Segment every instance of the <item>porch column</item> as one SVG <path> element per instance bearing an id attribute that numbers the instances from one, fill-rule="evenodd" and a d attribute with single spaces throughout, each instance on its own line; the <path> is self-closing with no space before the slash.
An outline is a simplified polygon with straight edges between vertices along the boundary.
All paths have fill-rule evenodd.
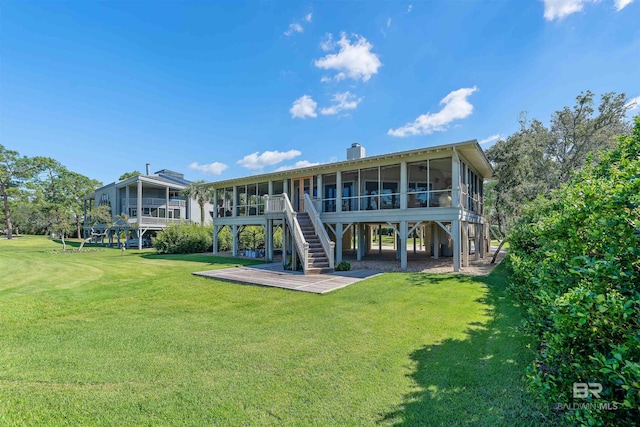
<path id="1" fill-rule="evenodd" d="M 237 202 L 238 197 L 237 186 L 233 186 L 233 192 L 232 211 L 232 217 L 238 216 L 237 215 L 238 205 L 237 207 L 238 200 Z"/>
<path id="2" fill-rule="evenodd" d="M 217 218 L 218 216 L 218 191 L 217 189 L 213 189 L 213 218 Z"/>
<path id="3" fill-rule="evenodd" d="M 267 245 L 266 252 L 267 260 L 272 262 L 274 257 L 273 236 L 273 219 L 267 219 L 266 232 L 266 247 Z"/>
<path id="4" fill-rule="evenodd" d="M 335 232 L 336 242 L 335 246 L 336 264 L 342 262 L 342 250 L 343 224 L 341 223 L 336 223 L 335 228 Z"/>
<path id="5" fill-rule="evenodd" d="M 480 228 L 481 230 L 480 224 L 476 223 L 474 225 L 475 229 L 474 240 L 474 258 L 476 261 L 480 259 L 481 254 L 480 243 Z"/>
<path id="6" fill-rule="evenodd" d="M 342 195 L 343 191 L 342 186 L 342 180 L 341 173 L 339 170 L 336 174 L 336 212 L 342 212 Z"/>
<path id="7" fill-rule="evenodd" d="M 483 259 L 485 258 L 485 252 L 486 248 L 485 241 L 485 229 L 486 225 L 484 224 L 479 224 L 479 238 L 480 258 Z"/>
<path id="8" fill-rule="evenodd" d="M 322 179 L 322 174 L 318 174 L 317 177 L 317 197 L 320 201 L 320 205 L 319 214 L 323 211 L 322 207 L 323 207 L 322 201 L 323 197 L 322 184 L 323 184 Z"/>
<path id="9" fill-rule="evenodd" d="M 128 184 L 125 188 L 125 212 L 124 212 L 128 217 L 130 214 L 130 188 Z"/>
<path id="10" fill-rule="evenodd" d="M 452 160 L 452 200 L 451 207 L 462 207 L 460 200 L 460 162 L 458 154 L 454 146 Z"/>
<path id="11" fill-rule="evenodd" d="M 461 221 L 457 219 L 452 221 L 452 229 L 451 229 L 453 237 L 453 266 L 454 272 L 459 272 L 461 265 L 460 259 L 461 253 Z"/>
<path id="12" fill-rule="evenodd" d="M 408 201 L 407 194 L 407 161 L 402 161 L 400 165 L 401 166 L 400 173 L 400 209 L 407 209 L 407 199 Z"/>
<path id="13" fill-rule="evenodd" d="M 288 181 L 289 180 L 285 179 L 283 181 L 283 193 L 288 195 L 286 196 L 290 196 L 289 195 Z"/>
<path id="14" fill-rule="evenodd" d="M 462 222 L 462 267 L 469 267 L 469 241 L 468 226 L 468 222 Z"/>
<path id="15" fill-rule="evenodd" d="M 238 227 L 236 224 L 232 225 L 232 256 L 237 257 L 238 255 Z"/>
<path id="16" fill-rule="evenodd" d="M 215 225 L 215 223 L 214 222 L 213 231 L 213 245 L 212 249 L 213 255 L 217 255 L 218 253 L 218 238 L 219 226 Z"/>
<path id="17" fill-rule="evenodd" d="M 432 223 L 433 249 L 433 258 L 434 260 L 439 258 L 440 240 L 439 235 L 440 231 L 440 227 L 436 222 Z"/>
<path id="18" fill-rule="evenodd" d="M 363 256 L 364 248 L 364 238 L 362 229 L 364 224 L 358 223 L 356 225 L 357 244 L 356 251 L 356 257 L 358 261 L 362 260 Z"/>
<path id="19" fill-rule="evenodd" d="M 273 181 L 271 180 L 269 181 L 268 182 L 268 194 L 269 196 L 273 196 L 274 187 L 273 186 Z"/>
<path id="20" fill-rule="evenodd" d="M 137 185 L 137 221 L 139 226 L 141 226 L 142 204 L 142 181 L 138 178 Z"/>
<path id="21" fill-rule="evenodd" d="M 287 239 L 287 231 L 286 220 L 282 220 L 282 235 L 283 233 L 282 242 L 282 263 L 284 269 L 286 267 L 287 255 L 288 246 Z"/>
<path id="22" fill-rule="evenodd" d="M 407 230 L 408 225 L 406 219 L 400 222 L 399 230 L 400 232 L 400 247 L 401 269 L 406 271 L 407 267 L 407 234 L 408 228 Z"/>
<path id="23" fill-rule="evenodd" d="M 165 212 L 165 216 L 167 219 L 168 215 L 168 212 L 170 204 L 169 191 L 169 187 L 166 187 L 165 192 L 165 207 L 166 205 Z"/>

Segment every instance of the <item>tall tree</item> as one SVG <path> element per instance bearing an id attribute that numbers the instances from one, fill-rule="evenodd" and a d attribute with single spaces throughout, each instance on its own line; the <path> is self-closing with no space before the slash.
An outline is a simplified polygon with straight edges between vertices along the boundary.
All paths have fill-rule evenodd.
<path id="1" fill-rule="evenodd" d="M 583 167 L 589 156 L 614 147 L 617 134 L 628 134 L 632 127 L 626 119 L 627 101 L 625 94 L 605 93 L 602 97 L 596 113 L 592 92 L 578 94 L 574 108 L 565 107 L 552 115 L 550 129 L 537 119 L 529 121 L 524 114 L 519 117 L 520 129 L 504 140 L 499 141 L 487 151 L 487 156 L 493 165 L 497 182 L 489 198 L 494 202 L 493 222 L 507 227 L 519 215 L 524 203 L 534 200 L 539 195 L 555 189 L 568 180 L 573 172 Z"/>
<path id="2" fill-rule="evenodd" d="M 497 224 L 504 244 L 504 237 L 508 228 L 519 216 L 525 204 L 534 200 L 541 194 L 546 194 L 568 181 L 573 173 L 585 165 L 590 155 L 596 160 L 599 152 L 612 148 L 616 142 L 616 134 L 630 134 L 631 124 L 626 120 L 627 100 L 624 94 L 607 93 L 602 96 L 596 113 L 593 93 L 588 91 L 577 96 L 575 107 L 565 107 L 552 115 L 549 129 L 537 119 L 530 121 L 522 113 L 519 120 L 520 129 L 504 140 L 500 140 L 485 153 L 494 167 L 496 183 L 486 188 L 486 199 L 492 224 Z"/>
<path id="3" fill-rule="evenodd" d="M 618 134 L 629 134 L 631 130 L 631 124 L 627 122 L 625 116 L 628 109 L 626 96 L 624 94 L 606 93 L 602 95 L 597 114 L 595 114 L 593 93 L 588 91 L 577 96 L 575 105 L 572 109 L 566 106 L 561 110 L 554 113 L 551 119 L 551 126 L 550 131 L 552 136 L 547 147 L 548 154 L 557 164 L 559 182 L 563 183 L 568 181 L 572 172 L 584 166 L 589 154 L 611 149 L 615 146 Z"/>
<path id="4" fill-rule="evenodd" d="M 185 197 L 192 198 L 196 200 L 200 207 L 201 215 L 201 226 L 205 226 L 205 204 L 211 200 L 212 196 L 212 192 L 211 187 L 207 186 L 204 180 L 200 180 L 191 183 L 182 193 Z"/>
<path id="5" fill-rule="evenodd" d="M 91 179 L 81 174 L 70 171 L 63 166 L 59 162 L 54 162 L 49 165 L 41 175 L 34 185 L 36 189 L 37 201 L 47 217 L 59 223 L 60 216 L 64 212 L 68 215 L 68 220 L 75 225 L 77 238 L 82 238 L 81 229 L 84 213 L 84 196 L 92 192 L 97 188 L 102 185 L 99 181 Z"/>
<path id="6" fill-rule="evenodd" d="M 134 170 L 134 171 L 123 173 L 119 178 L 120 181 L 125 180 L 129 178 L 141 175 L 141 172 Z"/>
<path id="7" fill-rule="evenodd" d="M 28 181 L 32 180 L 43 170 L 54 161 L 52 159 L 41 157 L 30 158 L 25 156 L 20 156 L 18 151 L 8 150 L 0 143 L 0 195 L 3 199 L 4 213 L 7 230 L 7 238 L 12 240 L 13 234 L 13 229 L 9 204 L 9 189 L 22 186 Z"/>

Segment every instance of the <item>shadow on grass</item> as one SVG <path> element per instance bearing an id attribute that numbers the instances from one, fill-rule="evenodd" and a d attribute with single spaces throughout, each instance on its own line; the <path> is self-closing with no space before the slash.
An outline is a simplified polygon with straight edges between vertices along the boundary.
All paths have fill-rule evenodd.
<path id="1" fill-rule="evenodd" d="M 520 426 L 548 424 L 542 407 L 533 402 L 527 392 L 524 376 L 525 370 L 533 359 L 533 353 L 527 347 L 530 339 L 518 330 L 522 319 L 520 309 L 505 292 L 508 278 L 507 266 L 501 265 L 488 276 L 480 277 L 443 275 L 425 277 L 417 273 L 410 278 L 417 285 L 427 280 L 431 283 L 449 281 L 453 278 L 462 282 L 481 282 L 487 286 L 487 293 L 479 302 L 486 305 L 490 320 L 484 324 L 475 323 L 469 325 L 468 338 L 461 340 L 448 339 L 439 344 L 424 346 L 409 354 L 415 365 L 415 371 L 410 375 L 417 389 L 404 397 L 404 401 L 398 409 L 382 416 L 381 423 L 404 427 L 423 425 L 434 426 L 443 425 Z"/>
<path id="2" fill-rule="evenodd" d="M 171 260 L 188 261 L 202 263 L 206 263 L 214 265 L 237 266 L 243 266 L 263 264 L 265 261 L 253 259 L 213 256 L 206 253 L 180 254 L 159 254 L 152 248 L 146 248 L 141 251 L 136 248 L 131 248 L 126 250 L 128 254 L 134 254 L 146 259 L 163 260 Z M 115 249 L 120 250 L 116 246 L 110 247 L 106 244 L 102 244 L 86 243 L 83 248 L 92 249 L 98 248 L 103 249 Z M 81 246 L 81 241 L 75 240 L 65 240 L 68 251 L 76 250 Z M 59 244 L 62 249 L 62 243 L 60 239 L 52 239 L 52 241 Z"/>
<path id="3" fill-rule="evenodd" d="M 173 260 L 197 262 L 202 263 L 206 263 L 214 265 L 237 266 L 246 266 L 264 264 L 265 261 L 250 259 L 214 256 L 206 254 L 159 254 L 155 252 L 151 253 L 145 253 L 140 256 L 143 258 L 157 260 Z"/>

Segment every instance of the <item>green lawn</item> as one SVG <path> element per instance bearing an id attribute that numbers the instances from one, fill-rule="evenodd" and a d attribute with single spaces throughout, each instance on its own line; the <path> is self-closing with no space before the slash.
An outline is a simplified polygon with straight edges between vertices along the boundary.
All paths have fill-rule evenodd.
<path id="1" fill-rule="evenodd" d="M 522 373 L 531 360 L 526 338 L 515 329 L 520 321 L 519 309 L 504 294 L 505 270 L 500 267 L 488 278 L 419 274 L 385 274 L 325 295 L 226 283 L 192 276 L 191 272 L 250 262 L 200 255 L 156 256 L 153 250 L 127 252 L 122 258 L 118 249 L 66 254 L 59 252 L 60 244 L 36 236 L 0 242 L 0 425 L 384 425 L 539 425 L 536 409 L 523 392 Z"/>

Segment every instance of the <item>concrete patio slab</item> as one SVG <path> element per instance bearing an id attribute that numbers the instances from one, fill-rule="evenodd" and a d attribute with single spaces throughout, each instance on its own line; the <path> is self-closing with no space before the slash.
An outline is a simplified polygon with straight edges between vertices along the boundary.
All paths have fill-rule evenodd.
<path id="1" fill-rule="evenodd" d="M 221 280 L 245 284 L 274 287 L 306 292 L 321 294 L 345 287 L 362 280 L 382 274 L 378 271 L 364 269 L 326 274 L 304 275 L 303 273 L 284 270 L 280 262 L 253 266 L 229 268 L 192 273 L 195 275 L 213 279 Z"/>

